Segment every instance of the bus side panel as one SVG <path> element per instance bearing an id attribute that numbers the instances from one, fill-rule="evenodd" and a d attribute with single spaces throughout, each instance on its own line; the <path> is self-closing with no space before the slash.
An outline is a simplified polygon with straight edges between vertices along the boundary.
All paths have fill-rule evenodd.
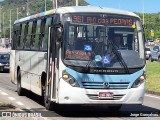
<path id="1" fill-rule="evenodd" d="M 30 83 L 31 91 L 35 93 L 38 93 L 39 95 L 39 91 L 38 88 L 39 90 L 38 85 L 39 80 L 38 71 L 38 54 L 40 53 L 36 52 L 32 51 L 34 52 L 30 52 L 30 55 L 33 57 L 30 57 L 30 70 L 28 71 L 30 75 Z"/>
<path id="2" fill-rule="evenodd" d="M 20 51 L 16 52 L 16 67 L 18 67 L 19 65 L 21 72 L 21 87 L 26 89 L 29 90 L 30 90 L 30 81 L 28 71 L 30 71 L 30 58 L 32 57 L 28 51 Z"/>
<path id="3" fill-rule="evenodd" d="M 39 53 L 35 52 L 31 52 L 32 55 L 33 53 L 33 57 L 31 57 L 31 68 L 29 72 L 30 72 L 30 77 L 31 87 L 31 91 L 39 95 L 42 95 L 41 79 L 41 75 L 43 71 L 45 71 L 46 66 L 44 58 L 44 52 L 37 52 Z"/>
<path id="4" fill-rule="evenodd" d="M 28 90 L 30 90 L 35 93 L 41 96 L 42 94 L 41 80 L 41 76 L 42 72 L 46 71 L 46 60 L 44 60 L 44 54 L 45 54 L 44 52 L 28 51 L 18 51 L 15 56 L 16 60 L 15 64 L 16 67 L 14 71 L 15 77 L 15 81 L 16 79 L 17 68 L 19 65 L 21 72 L 21 84 L 22 88 L 24 88 Z"/>
<path id="5" fill-rule="evenodd" d="M 16 74 L 15 69 L 16 69 L 15 64 L 15 50 L 11 50 L 10 53 L 10 75 L 11 79 L 10 77 L 12 83 L 16 84 L 17 82 L 15 78 L 15 72 Z"/>

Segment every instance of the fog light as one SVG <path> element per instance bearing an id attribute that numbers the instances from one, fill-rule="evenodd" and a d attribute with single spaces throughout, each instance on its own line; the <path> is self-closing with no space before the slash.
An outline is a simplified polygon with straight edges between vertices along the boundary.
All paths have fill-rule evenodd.
<path id="1" fill-rule="evenodd" d="M 73 77 L 64 70 L 62 73 L 62 77 L 64 81 L 68 83 L 72 86 L 75 87 L 79 87 L 79 85 L 77 81 L 75 81 L 77 80 L 73 78 L 75 77 Z"/>
<path id="2" fill-rule="evenodd" d="M 145 77 L 143 75 L 139 78 L 141 81 L 145 80 Z"/>
<path id="3" fill-rule="evenodd" d="M 62 76 L 64 80 L 66 80 L 70 77 L 66 74 L 62 74 L 64 75 Z"/>

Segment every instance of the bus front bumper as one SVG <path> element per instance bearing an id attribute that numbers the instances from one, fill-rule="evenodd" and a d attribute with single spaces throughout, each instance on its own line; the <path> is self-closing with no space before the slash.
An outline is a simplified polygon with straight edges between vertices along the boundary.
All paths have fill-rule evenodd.
<path id="1" fill-rule="evenodd" d="M 73 87 L 61 79 L 60 81 L 59 88 L 57 103 L 62 104 L 142 104 L 143 102 L 144 94 L 145 82 L 141 84 L 138 88 L 124 89 L 111 89 L 113 90 L 105 89 L 86 89 L 77 87 Z M 112 93 L 112 96 L 102 98 L 101 96 L 100 98 L 100 93 Z"/>

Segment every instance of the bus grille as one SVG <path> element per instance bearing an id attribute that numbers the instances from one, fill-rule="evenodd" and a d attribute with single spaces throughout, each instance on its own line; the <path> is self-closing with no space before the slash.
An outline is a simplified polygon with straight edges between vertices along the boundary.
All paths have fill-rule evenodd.
<path id="1" fill-rule="evenodd" d="M 104 84 L 104 82 L 82 82 L 83 87 L 87 89 L 127 89 L 129 85 L 129 82 L 109 82 L 109 87 L 106 87 Z"/>
<path id="2" fill-rule="evenodd" d="M 119 100 L 125 95 L 123 94 L 114 95 L 113 98 L 106 98 L 100 99 L 97 94 L 88 94 L 86 95 L 90 98 L 88 99 L 97 100 Z"/>

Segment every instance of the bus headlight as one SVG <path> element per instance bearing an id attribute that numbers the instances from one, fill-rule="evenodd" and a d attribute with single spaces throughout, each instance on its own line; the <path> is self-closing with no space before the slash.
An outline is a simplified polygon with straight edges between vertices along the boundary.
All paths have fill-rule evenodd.
<path id="1" fill-rule="evenodd" d="M 79 85 L 75 79 L 74 77 L 73 77 L 65 71 L 62 72 L 62 77 L 64 81 L 65 81 L 69 84 L 74 87 L 79 87 Z"/>
<path id="2" fill-rule="evenodd" d="M 140 86 L 145 80 L 145 75 L 141 75 L 133 84 L 131 88 L 136 88 Z"/>

